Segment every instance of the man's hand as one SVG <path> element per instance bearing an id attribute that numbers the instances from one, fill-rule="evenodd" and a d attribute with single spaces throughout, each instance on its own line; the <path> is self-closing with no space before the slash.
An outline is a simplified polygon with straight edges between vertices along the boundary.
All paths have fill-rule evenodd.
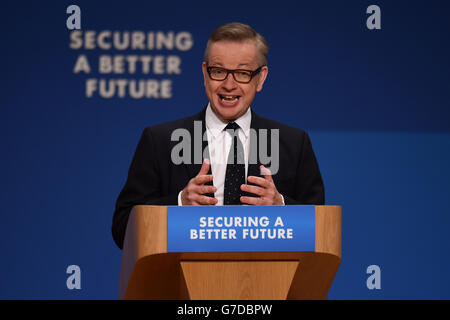
<path id="1" fill-rule="evenodd" d="M 219 201 L 215 198 L 205 196 L 202 194 L 212 193 L 216 192 L 216 187 L 203 184 L 213 180 L 213 176 L 208 174 L 209 169 L 210 165 L 209 159 L 204 159 L 202 166 L 197 176 L 191 179 L 183 190 L 181 194 L 181 199 L 182 205 L 214 205 Z"/>
<path id="2" fill-rule="evenodd" d="M 241 190 L 247 192 L 248 192 L 256 195 L 260 197 L 252 197 L 242 196 L 240 199 L 241 203 L 245 204 L 258 205 L 284 205 L 281 194 L 278 191 L 274 183 L 270 170 L 269 170 L 262 165 L 260 168 L 264 178 L 253 176 L 249 176 L 247 180 L 251 183 L 258 185 L 254 186 L 245 184 L 241 185 Z"/>

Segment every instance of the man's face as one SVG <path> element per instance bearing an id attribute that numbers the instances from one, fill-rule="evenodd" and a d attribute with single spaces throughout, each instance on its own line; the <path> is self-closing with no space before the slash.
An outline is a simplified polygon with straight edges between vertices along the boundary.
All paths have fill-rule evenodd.
<path id="1" fill-rule="evenodd" d="M 245 113 L 251 104 L 256 93 L 262 90 L 264 82 L 268 73 L 268 69 L 265 65 L 259 74 L 255 75 L 249 83 L 240 83 L 235 81 L 232 74 L 228 74 L 227 78 L 221 81 L 213 80 L 209 77 L 206 68 L 209 66 L 220 67 L 231 70 L 238 69 L 253 71 L 260 67 L 260 56 L 254 41 L 251 40 L 243 42 L 219 41 L 212 44 L 208 53 L 209 63 L 203 62 L 202 67 L 206 92 L 213 110 L 220 119 L 225 122 L 234 121 Z"/>

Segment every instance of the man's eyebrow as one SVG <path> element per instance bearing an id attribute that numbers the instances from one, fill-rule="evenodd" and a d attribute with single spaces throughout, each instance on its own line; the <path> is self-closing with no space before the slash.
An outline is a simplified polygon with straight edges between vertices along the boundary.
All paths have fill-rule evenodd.
<path id="1" fill-rule="evenodd" d="M 248 69 L 252 69 L 252 68 L 251 64 L 245 63 L 241 63 L 243 64 L 239 64 L 236 69 L 246 68 Z M 223 67 L 223 64 L 219 62 L 212 62 L 208 65 L 211 66 Z"/>

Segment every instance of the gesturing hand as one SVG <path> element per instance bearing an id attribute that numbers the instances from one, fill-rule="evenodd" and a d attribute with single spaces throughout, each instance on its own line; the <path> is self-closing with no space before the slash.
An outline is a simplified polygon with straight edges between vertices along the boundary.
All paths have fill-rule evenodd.
<path id="1" fill-rule="evenodd" d="M 278 191 L 274 183 L 270 170 L 261 165 L 260 168 L 264 178 L 253 176 L 249 176 L 247 180 L 249 182 L 258 185 L 255 186 L 244 184 L 241 185 L 241 190 L 247 192 L 248 192 L 256 195 L 260 197 L 252 197 L 242 196 L 240 199 L 241 203 L 245 204 L 258 205 L 284 205 L 281 194 Z"/>
<path id="2" fill-rule="evenodd" d="M 181 194 L 181 199 L 182 205 L 215 205 L 218 201 L 217 199 L 208 196 L 204 196 L 204 194 L 216 192 L 216 187 L 207 185 L 204 184 L 213 180 L 213 176 L 208 174 L 210 163 L 208 159 L 204 159 L 202 166 L 197 176 L 191 179 L 183 190 Z"/>

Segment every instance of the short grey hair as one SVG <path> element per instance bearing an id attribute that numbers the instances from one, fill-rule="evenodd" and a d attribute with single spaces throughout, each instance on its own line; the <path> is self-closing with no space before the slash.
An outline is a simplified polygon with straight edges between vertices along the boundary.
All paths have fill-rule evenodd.
<path id="1" fill-rule="evenodd" d="M 210 46 L 214 43 L 220 41 L 225 41 L 242 42 L 250 40 L 254 40 L 257 48 L 260 54 L 261 59 L 260 61 L 261 65 L 267 65 L 267 57 L 269 49 L 268 43 L 264 37 L 260 34 L 256 32 L 253 28 L 248 25 L 237 22 L 233 22 L 226 24 L 222 25 L 215 29 L 211 35 L 207 43 L 204 55 L 204 59 L 208 64 Z"/>

